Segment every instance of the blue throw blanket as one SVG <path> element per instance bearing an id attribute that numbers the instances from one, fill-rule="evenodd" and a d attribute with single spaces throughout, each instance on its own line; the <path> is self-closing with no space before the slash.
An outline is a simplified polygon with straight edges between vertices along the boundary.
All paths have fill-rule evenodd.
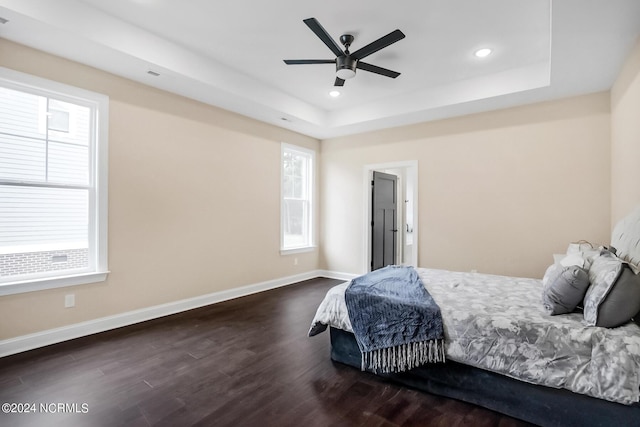
<path id="1" fill-rule="evenodd" d="M 362 370 L 368 369 L 377 372 L 401 372 L 429 362 L 444 362 L 444 333 L 440 309 L 423 285 L 414 267 L 388 266 L 352 280 L 345 293 L 345 299 L 354 334 L 362 354 Z"/>

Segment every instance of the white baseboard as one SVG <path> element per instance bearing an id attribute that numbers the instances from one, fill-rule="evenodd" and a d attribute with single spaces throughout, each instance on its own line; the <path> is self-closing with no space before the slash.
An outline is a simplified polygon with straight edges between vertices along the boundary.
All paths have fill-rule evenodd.
<path id="1" fill-rule="evenodd" d="M 351 280 L 361 275 L 362 274 L 356 274 L 339 272 L 324 270 L 318 270 L 318 276 L 316 277 L 324 277 L 333 279 L 344 280 L 346 281 Z"/>
<path id="2" fill-rule="evenodd" d="M 324 277 L 342 280 L 348 280 L 357 276 L 344 273 L 333 272 L 322 270 L 315 270 L 309 272 L 222 291 L 132 311 L 66 326 L 8 339 L 0 341 L 0 357 L 6 356 L 61 342 L 153 319 L 228 300 L 296 283 L 301 281 L 319 277 Z"/>

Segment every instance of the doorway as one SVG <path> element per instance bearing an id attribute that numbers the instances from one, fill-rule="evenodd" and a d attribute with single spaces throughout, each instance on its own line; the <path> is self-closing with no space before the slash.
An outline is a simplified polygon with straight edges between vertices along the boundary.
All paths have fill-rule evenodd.
<path id="1" fill-rule="evenodd" d="M 397 264 L 398 259 L 397 254 L 398 243 L 396 234 L 398 231 L 397 214 L 398 190 L 397 186 L 398 176 L 378 171 L 373 171 L 373 178 L 371 182 L 371 187 L 372 207 L 371 214 L 372 218 L 371 223 L 371 271 L 390 265 Z"/>
<path id="2" fill-rule="evenodd" d="M 364 171 L 363 226 L 364 230 L 363 255 L 363 271 L 367 272 L 390 264 L 418 266 L 418 161 L 404 161 L 400 162 L 365 165 Z M 380 255 L 375 255 L 381 240 L 380 235 L 376 238 L 374 229 L 376 221 L 373 204 L 375 199 L 372 185 L 374 174 L 391 175 L 396 177 L 394 189 L 396 200 L 394 226 L 389 225 L 390 211 L 386 212 L 386 218 L 381 217 L 382 213 L 378 212 L 378 225 L 381 219 L 388 222 L 383 228 L 388 228 L 396 236 L 389 241 L 389 233 L 383 241 L 386 248 L 386 256 L 390 251 L 391 241 L 395 247 L 395 253 L 393 257 L 393 261 L 387 260 L 380 261 Z M 386 179 L 385 184 L 389 186 L 390 181 Z"/>

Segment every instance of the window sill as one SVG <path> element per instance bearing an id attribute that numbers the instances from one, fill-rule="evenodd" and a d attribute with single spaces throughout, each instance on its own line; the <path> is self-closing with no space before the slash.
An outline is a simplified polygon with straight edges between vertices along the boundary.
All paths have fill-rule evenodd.
<path id="1" fill-rule="evenodd" d="M 0 284 L 0 296 L 16 294 L 58 288 L 100 282 L 105 281 L 109 271 L 97 272 L 77 274 L 65 276 L 59 276 L 55 277 L 3 283 Z"/>
<path id="2" fill-rule="evenodd" d="M 281 249 L 280 252 L 281 255 L 286 255 L 303 253 L 315 251 L 317 247 L 315 246 L 309 246 L 307 247 L 296 248 L 288 249 Z"/>

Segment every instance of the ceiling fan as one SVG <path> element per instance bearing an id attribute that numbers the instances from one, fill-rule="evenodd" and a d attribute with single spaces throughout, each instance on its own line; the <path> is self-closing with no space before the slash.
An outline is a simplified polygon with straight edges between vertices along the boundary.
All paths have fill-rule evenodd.
<path id="1" fill-rule="evenodd" d="M 406 36 L 398 29 L 353 52 L 349 52 L 349 48 L 354 40 L 354 36 L 350 34 L 344 34 L 340 36 L 340 41 L 344 47 L 344 52 L 315 18 L 309 18 L 302 21 L 324 42 L 324 44 L 336 55 L 336 59 L 318 59 L 284 60 L 287 65 L 312 64 L 323 64 L 334 63 L 336 66 L 336 77 L 334 86 L 343 86 L 346 79 L 354 77 L 357 69 L 360 69 L 392 78 L 398 77 L 400 73 L 360 61 L 364 58 L 404 38 Z"/>

